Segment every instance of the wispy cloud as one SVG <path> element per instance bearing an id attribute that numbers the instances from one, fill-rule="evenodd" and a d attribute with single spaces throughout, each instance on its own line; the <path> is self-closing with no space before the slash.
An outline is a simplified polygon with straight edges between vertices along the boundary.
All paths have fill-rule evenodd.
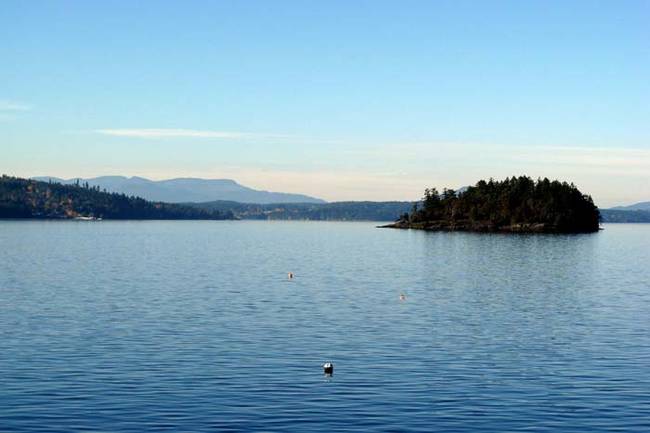
<path id="1" fill-rule="evenodd" d="M 0 122 L 9 122 L 15 120 L 18 116 L 19 113 L 28 111 L 32 109 L 32 106 L 24 103 L 5 99 L 0 99 Z"/>
<path id="2" fill-rule="evenodd" d="M 31 110 L 32 106 L 24 103 L 8 100 L 0 100 L 0 112 L 8 112 L 27 111 Z"/>
<path id="3" fill-rule="evenodd" d="M 144 129 L 139 128 L 135 129 L 100 129 L 93 131 L 99 134 L 113 136 L 152 139 L 183 138 L 201 138 L 224 139 L 282 139 L 291 138 L 290 135 L 242 132 L 207 130 L 181 129 L 156 128 L 150 129 Z"/>
<path id="4" fill-rule="evenodd" d="M 584 169 L 594 172 L 598 171 L 604 174 L 629 175 L 647 174 L 650 170 L 650 149 L 628 148 L 621 148 L 555 147 L 532 147 L 519 150 L 517 154 L 511 157 L 512 160 L 519 161 L 528 165 L 566 166 L 576 169 Z"/>
<path id="5" fill-rule="evenodd" d="M 615 171 L 625 175 L 637 174 L 638 171 L 650 172 L 650 149 L 623 147 L 554 146 L 529 146 L 488 143 L 440 142 L 415 142 L 387 144 L 371 148 L 360 148 L 345 152 L 354 157 L 364 157 L 393 164 L 397 162 L 412 163 L 411 167 L 419 165 L 429 168 L 438 163 L 443 167 L 451 167 L 455 170 L 477 167 L 512 169 L 545 168 L 552 172 L 563 167 L 578 170 L 583 169 L 592 172 L 598 171 L 611 173 Z"/>

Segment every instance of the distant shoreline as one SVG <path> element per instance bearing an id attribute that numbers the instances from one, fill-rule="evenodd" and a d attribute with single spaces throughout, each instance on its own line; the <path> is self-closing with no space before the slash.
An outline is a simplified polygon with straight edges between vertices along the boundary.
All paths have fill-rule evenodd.
<path id="1" fill-rule="evenodd" d="M 0 218 L 66 219 L 87 221 L 133 219 L 142 220 L 214 220 L 233 219 L 234 215 L 228 211 L 199 209 L 179 204 L 147 201 L 139 197 L 101 191 L 99 187 L 83 184 L 65 185 L 50 181 L 46 182 L 19 178 L 3 175 L 0 179 Z"/>

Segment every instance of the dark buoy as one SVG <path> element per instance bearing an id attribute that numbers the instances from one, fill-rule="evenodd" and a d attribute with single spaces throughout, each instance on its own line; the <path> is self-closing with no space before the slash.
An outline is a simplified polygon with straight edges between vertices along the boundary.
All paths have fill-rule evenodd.
<path id="1" fill-rule="evenodd" d="M 333 364 L 330 362 L 328 362 L 323 365 L 323 367 L 324 373 L 327 375 L 332 375 L 333 373 Z"/>
<path id="2" fill-rule="evenodd" d="M 406 299 L 406 295 L 402 293 L 401 295 L 400 293 L 400 301 L 405 301 Z"/>
<path id="3" fill-rule="evenodd" d="M 288 272 L 288 279 L 293 279 L 294 275 L 292 272 Z"/>

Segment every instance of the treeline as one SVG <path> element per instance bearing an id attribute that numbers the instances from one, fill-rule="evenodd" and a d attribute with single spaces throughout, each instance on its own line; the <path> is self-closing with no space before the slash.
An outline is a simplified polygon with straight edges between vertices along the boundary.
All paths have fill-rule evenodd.
<path id="1" fill-rule="evenodd" d="M 403 214 L 395 226 L 436 230 L 506 231 L 537 232 L 591 232 L 599 230 L 600 214 L 591 197 L 580 192 L 575 185 L 543 178 L 536 181 L 526 176 L 507 178 L 503 181 L 483 180 L 461 192 L 446 188 L 440 193 L 436 188 L 426 189 L 420 209 L 416 203 L 411 212 Z"/>
<path id="2" fill-rule="evenodd" d="M 358 221 L 393 221 L 411 208 L 412 202 L 372 202 L 368 201 L 356 202 L 337 202 L 320 204 L 306 203 L 260 204 L 250 204 L 227 201 L 215 201 L 202 203 L 187 203 L 186 205 L 209 210 L 232 211 L 235 216 L 242 219 L 273 220 Z"/>
<path id="3" fill-rule="evenodd" d="M 115 193 L 109 193 L 87 184 L 64 185 L 53 182 L 45 182 L 19 178 L 3 175 L 0 179 L 0 218 L 72 218 L 85 217 L 109 219 L 205 219 L 216 220 L 233 218 L 232 212 L 201 209 L 182 205 L 148 201 L 138 197 Z"/>

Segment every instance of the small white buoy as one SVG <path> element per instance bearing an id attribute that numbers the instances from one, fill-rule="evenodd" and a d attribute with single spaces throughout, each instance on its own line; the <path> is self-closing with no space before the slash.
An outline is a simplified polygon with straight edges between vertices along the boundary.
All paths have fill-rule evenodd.
<path id="1" fill-rule="evenodd" d="M 400 295 L 400 301 L 405 301 L 406 299 L 406 295 L 402 293 Z"/>
<path id="2" fill-rule="evenodd" d="M 333 373 L 333 363 L 329 362 L 328 362 L 323 365 L 323 367 L 324 373 L 331 376 Z"/>

